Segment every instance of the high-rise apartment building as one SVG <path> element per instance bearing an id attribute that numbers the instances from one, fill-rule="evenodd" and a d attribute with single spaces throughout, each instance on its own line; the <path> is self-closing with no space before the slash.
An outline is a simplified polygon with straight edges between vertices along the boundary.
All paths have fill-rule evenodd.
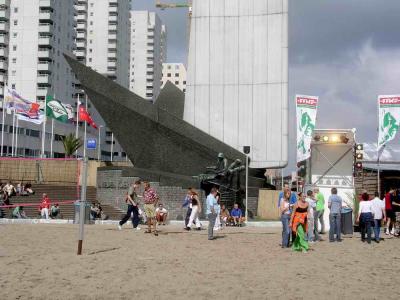
<path id="1" fill-rule="evenodd" d="M 9 11 L 10 0 L 1 0 L 0 3 L 0 97 L 3 97 L 4 93 L 4 85 L 7 80 L 8 58 L 8 47 L 9 27 L 10 9 Z"/>
<path id="2" fill-rule="evenodd" d="M 76 29 L 76 49 L 74 52 L 78 60 L 100 73 L 115 81 L 124 87 L 129 88 L 129 49 L 130 45 L 129 40 L 130 36 L 129 31 L 130 24 L 129 20 L 130 16 L 130 0 L 77 0 L 75 6 L 77 14 L 76 17 L 77 24 Z M 103 142 L 101 146 L 102 150 L 102 158 L 107 160 L 111 159 L 125 158 L 125 154 L 117 142 L 113 137 L 112 132 L 106 127 L 104 122 L 96 111 L 92 109 L 94 119 L 101 125 L 100 137 Z M 82 91 L 79 94 L 81 98 L 85 97 Z"/>
<path id="3" fill-rule="evenodd" d="M 181 63 L 164 63 L 163 65 L 162 76 L 162 85 L 161 87 L 162 89 L 169 80 L 172 83 L 177 87 L 184 92 L 186 92 L 186 84 L 187 72 L 185 66 Z"/>
<path id="4" fill-rule="evenodd" d="M 166 60 L 167 53 L 166 44 L 167 32 L 159 17 L 156 13 L 147 11 L 131 11 L 131 16 L 130 20 L 131 24 L 130 67 L 130 80 L 129 87 L 131 91 L 146 99 L 153 101 L 157 98 L 160 92 L 162 75 L 162 65 Z"/>

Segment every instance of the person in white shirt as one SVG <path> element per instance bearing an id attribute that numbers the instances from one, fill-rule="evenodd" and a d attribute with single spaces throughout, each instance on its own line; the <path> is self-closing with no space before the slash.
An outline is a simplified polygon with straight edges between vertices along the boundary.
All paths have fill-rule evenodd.
<path id="1" fill-rule="evenodd" d="M 365 233 L 367 233 L 367 241 L 369 245 L 371 242 L 371 225 L 374 220 L 373 218 L 372 209 L 372 204 L 370 200 L 369 201 L 369 196 L 366 192 L 361 195 L 362 200 L 359 205 L 359 211 L 357 221 L 359 224 L 361 232 L 361 238 L 362 242 L 365 242 Z"/>
<path id="2" fill-rule="evenodd" d="M 168 213 L 167 209 L 165 207 L 164 208 L 162 203 L 160 203 L 158 209 L 157 207 L 155 211 L 156 215 L 156 218 L 158 225 L 165 225 L 167 219 Z"/>
<path id="3" fill-rule="evenodd" d="M 374 236 L 376 243 L 380 243 L 380 235 L 381 225 L 382 219 L 384 223 L 386 220 L 385 202 L 379 198 L 379 193 L 375 191 L 375 198 L 371 201 L 372 209 L 372 213 L 374 217 Z"/>
<path id="4" fill-rule="evenodd" d="M 308 231 L 307 235 L 308 237 L 308 242 L 311 243 L 315 242 L 314 237 L 314 211 L 316 207 L 316 202 L 314 196 L 314 194 L 312 190 L 308 190 L 307 193 L 306 202 L 308 202 L 307 222 Z"/>

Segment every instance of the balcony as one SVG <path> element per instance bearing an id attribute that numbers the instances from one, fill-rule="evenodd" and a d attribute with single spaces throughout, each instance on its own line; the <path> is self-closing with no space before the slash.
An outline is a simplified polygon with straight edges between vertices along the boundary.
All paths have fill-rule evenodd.
<path id="1" fill-rule="evenodd" d="M 110 68 L 115 68 L 117 67 L 117 62 L 115 61 L 108 61 L 107 63 L 107 67 Z M 116 69 L 113 71 L 115 72 L 116 70 Z"/>
<path id="2" fill-rule="evenodd" d="M 108 28 L 109 31 L 117 31 L 117 25 L 109 25 Z"/>
<path id="3" fill-rule="evenodd" d="M 38 44 L 41 47 L 52 48 L 52 39 L 49 37 L 39 37 Z"/>
<path id="4" fill-rule="evenodd" d="M 37 95 L 35 96 L 40 97 L 46 97 L 47 95 L 48 88 L 47 90 L 47 88 L 39 87 L 37 89 Z"/>
<path id="5" fill-rule="evenodd" d="M 87 21 L 86 16 L 87 15 L 81 14 L 77 14 L 79 15 L 75 18 L 78 23 L 82 22 L 86 22 Z"/>
<path id="6" fill-rule="evenodd" d="M 4 21 L 8 21 L 9 19 L 9 12 L 5 10 L 0 10 L 0 20 Z"/>
<path id="7" fill-rule="evenodd" d="M 75 56 L 78 58 L 84 58 L 85 56 L 85 51 L 83 50 L 78 50 L 74 51 Z"/>
<path id="8" fill-rule="evenodd" d="M 83 41 L 77 41 L 76 44 L 77 49 L 82 49 L 86 48 L 86 43 Z"/>
<path id="9" fill-rule="evenodd" d="M 4 57 L 2 58 L 8 57 L 8 52 L 6 48 L 0 48 L 0 57 Z"/>
<path id="10" fill-rule="evenodd" d="M 37 78 L 37 84 L 41 86 L 51 86 L 51 77 L 47 75 L 39 75 Z"/>
<path id="11" fill-rule="evenodd" d="M 8 43 L 8 36 L 4 35 L 0 35 L 0 44 L 7 45 Z"/>
<path id="12" fill-rule="evenodd" d="M 0 22 L 0 32 L 8 32 L 9 30 L 9 24 L 10 23 L 6 22 L 2 21 L 4 22 Z"/>
<path id="13" fill-rule="evenodd" d="M 76 37 L 78 39 L 84 39 L 85 41 L 86 37 L 86 33 L 84 32 L 77 32 Z"/>
<path id="14" fill-rule="evenodd" d="M 39 33 L 42 34 L 49 35 L 53 35 L 53 26 L 50 24 L 40 24 L 39 27 Z"/>
<path id="15" fill-rule="evenodd" d="M 49 50 L 39 50 L 38 52 L 38 56 L 39 60 L 50 61 L 53 59 L 53 55 L 51 51 Z"/>
<path id="16" fill-rule="evenodd" d="M 8 69 L 8 65 L 6 61 L 0 61 L 0 70 L 3 71 L 7 70 Z"/>
<path id="17" fill-rule="evenodd" d="M 81 13 L 86 13 L 87 7 L 87 6 L 83 4 L 79 4 L 75 6 L 75 8 L 79 15 Z"/>
<path id="18" fill-rule="evenodd" d="M 39 22 L 47 22 L 52 23 L 53 21 L 53 12 L 49 11 L 41 11 L 39 14 Z"/>
<path id="19" fill-rule="evenodd" d="M 107 57 L 110 58 L 116 58 L 117 56 L 116 52 L 108 52 Z"/>
<path id="20" fill-rule="evenodd" d="M 78 23 L 76 27 L 78 31 L 86 31 L 86 24 L 84 23 Z"/>
<path id="21" fill-rule="evenodd" d="M 10 0 L 0 0 L 0 6 L 2 6 L 9 7 L 10 5 Z"/>
<path id="22" fill-rule="evenodd" d="M 110 6 L 108 10 L 109 13 L 118 13 L 118 7 L 116 6 Z"/>
<path id="23" fill-rule="evenodd" d="M 39 0 L 39 6 L 40 8 L 51 9 L 54 7 L 54 0 Z"/>
<path id="24" fill-rule="evenodd" d="M 118 20 L 118 16 L 109 16 L 108 21 L 111 22 L 117 22 Z"/>
<path id="25" fill-rule="evenodd" d="M 44 73 L 51 73 L 51 71 L 50 64 L 48 63 L 39 63 L 38 66 L 38 68 L 37 68 L 39 72 Z"/>
<path id="26" fill-rule="evenodd" d="M 0 72 L 0 82 L 3 83 L 6 81 L 6 75 L 5 74 L 1 74 Z"/>

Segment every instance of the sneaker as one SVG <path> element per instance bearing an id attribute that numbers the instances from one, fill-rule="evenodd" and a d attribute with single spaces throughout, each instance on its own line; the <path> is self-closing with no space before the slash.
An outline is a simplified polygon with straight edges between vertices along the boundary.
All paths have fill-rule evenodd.
<path id="1" fill-rule="evenodd" d="M 395 231 L 394 233 L 394 229 L 392 229 L 390 233 L 392 235 L 394 235 Z"/>
<path id="2" fill-rule="evenodd" d="M 138 231 L 142 229 L 139 227 L 134 228 L 137 230 L 135 231 Z"/>
<path id="3" fill-rule="evenodd" d="M 201 231 L 201 227 L 199 227 L 195 229 L 198 231 Z"/>
<path id="4" fill-rule="evenodd" d="M 387 228 L 385 231 L 386 236 L 387 235 L 389 235 L 389 230 Z"/>
<path id="5" fill-rule="evenodd" d="M 122 226 L 120 225 L 118 225 L 118 230 L 122 230 Z"/>
<path id="6" fill-rule="evenodd" d="M 188 231 L 192 230 L 191 229 L 190 227 L 185 227 L 184 229 Z"/>

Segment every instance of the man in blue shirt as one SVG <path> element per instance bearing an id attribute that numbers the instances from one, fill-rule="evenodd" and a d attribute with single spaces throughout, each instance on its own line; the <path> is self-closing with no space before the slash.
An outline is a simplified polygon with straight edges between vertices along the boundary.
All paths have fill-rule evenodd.
<path id="1" fill-rule="evenodd" d="M 218 190 L 214 187 L 213 187 L 210 192 L 211 193 L 207 196 L 206 205 L 207 203 L 207 208 L 206 213 L 208 217 L 209 222 L 208 229 L 208 240 L 212 240 L 214 239 L 213 234 L 213 229 L 215 225 L 217 215 L 216 210 L 216 206 L 218 205 L 216 197 Z"/>
<path id="2" fill-rule="evenodd" d="M 240 208 L 238 208 L 238 204 L 236 203 L 235 202 L 234 207 L 231 212 L 231 216 L 233 219 L 235 227 L 236 226 L 241 226 L 242 212 Z"/>
<path id="3" fill-rule="evenodd" d="M 328 202 L 328 206 L 330 210 L 329 219 L 330 227 L 329 234 L 329 238 L 330 242 L 334 242 L 335 237 L 334 236 L 336 233 L 336 240 L 341 243 L 341 215 L 342 203 L 342 199 L 341 197 L 337 195 L 337 189 L 332 187 L 331 191 L 331 195 L 329 198 Z"/>

